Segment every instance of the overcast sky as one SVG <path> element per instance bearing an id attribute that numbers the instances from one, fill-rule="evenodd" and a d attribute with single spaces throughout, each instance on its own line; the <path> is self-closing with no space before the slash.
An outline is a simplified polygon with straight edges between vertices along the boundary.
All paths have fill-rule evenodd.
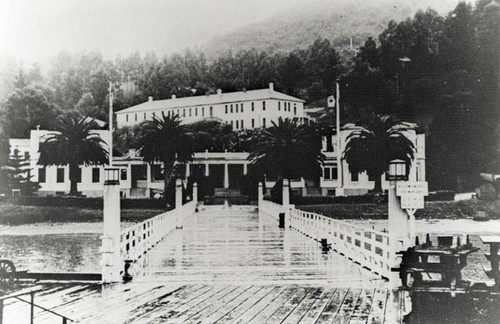
<path id="1" fill-rule="evenodd" d="M 118 54 L 128 54 L 138 51 L 142 53 L 153 51 L 160 56 L 203 44 L 215 36 L 245 25 L 262 21 L 278 12 L 295 6 L 308 5 L 313 1 L 358 1 L 376 3 L 389 0 L 0 0 L 0 57 L 11 56 L 27 61 L 45 61 L 64 49 L 72 52 L 89 51 L 100 51 L 106 58 L 114 58 Z M 415 4 L 424 2 L 436 8 L 441 3 L 458 3 L 459 0 L 407 0 Z"/>
<path id="2" fill-rule="evenodd" d="M 159 55 L 179 51 L 188 46 L 201 45 L 214 36 L 244 25 L 260 21 L 289 6 L 306 0 L 29 0 L 0 0 L 0 56 L 11 55 L 26 60 L 41 60 L 62 50 L 77 51 L 85 50 L 89 51 L 98 50 L 108 57 L 113 57 L 120 53 L 155 51 Z"/>

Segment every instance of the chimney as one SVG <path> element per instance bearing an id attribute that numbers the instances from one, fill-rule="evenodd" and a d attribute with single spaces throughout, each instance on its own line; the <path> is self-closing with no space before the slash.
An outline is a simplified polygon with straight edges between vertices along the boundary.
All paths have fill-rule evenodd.
<path id="1" fill-rule="evenodd" d="M 153 97 L 151 96 L 149 96 L 148 99 L 149 102 L 152 102 L 153 101 Z"/>
<path id="2" fill-rule="evenodd" d="M 176 99 L 176 95 L 174 94 L 172 94 L 171 97 L 171 99 Z"/>
<path id="3" fill-rule="evenodd" d="M 271 92 L 274 91 L 274 83 L 270 82 L 272 83 L 269 83 L 269 89 Z"/>
<path id="4" fill-rule="evenodd" d="M 222 95 L 222 90 L 220 89 L 218 89 L 217 92 L 218 95 Z"/>

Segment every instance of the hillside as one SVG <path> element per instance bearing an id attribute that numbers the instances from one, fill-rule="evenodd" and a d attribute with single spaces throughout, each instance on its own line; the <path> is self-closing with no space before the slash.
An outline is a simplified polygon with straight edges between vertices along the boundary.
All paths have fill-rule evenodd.
<path id="1" fill-rule="evenodd" d="M 314 0 L 279 13 L 263 22 L 243 27 L 223 35 L 214 38 L 201 48 L 209 58 L 213 58 L 229 50 L 236 51 L 241 49 L 246 50 L 253 48 L 273 52 L 288 52 L 298 48 L 304 48 L 311 44 L 317 37 L 327 38 L 333 42 L 335 46 L 342 47 L 349 46 L 350 38 L 353 37 L 353 45 L 356 49 L 365 41 L 368 36 L 378 37 L 390 20 L 400 21 L 412 16 L 420 9 L 426 9 L 430 7 L 443 14 L 453 9 L 458 0 L 435 1 L 431 0 L 389 0 L 367 1 L 337 0 Z"/>

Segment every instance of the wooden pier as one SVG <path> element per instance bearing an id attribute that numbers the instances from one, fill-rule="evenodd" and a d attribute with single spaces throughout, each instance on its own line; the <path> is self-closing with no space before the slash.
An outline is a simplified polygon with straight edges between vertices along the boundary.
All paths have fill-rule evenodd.
<path id="1" fill-rule="evenodd" d="M 42 284 L 31 287 L 44 289 L 35 296 L 35 302 L 79 323 L 317 323 L 384 323 L 392 311 L 393 298 L 386 281 L 344 257 L 333 252 L 323 253 L 320 243 L 290 228 L 280 229 L 275 219 L 258 213 L 254 207 L 241 207 L 225 208 L 217 207 L 207 207 L 185 220 L 183 229 L 175 230 L 151 250 L 134 265 L 134 278 L 131 283 L 106 285 L 94 284 Z M 4 323 L 30 323 L 23 305 L 14 301 L 6 301 L 4 308 Z M 53 315 L 36 309 L 34 323 L 55 323 Z"/>

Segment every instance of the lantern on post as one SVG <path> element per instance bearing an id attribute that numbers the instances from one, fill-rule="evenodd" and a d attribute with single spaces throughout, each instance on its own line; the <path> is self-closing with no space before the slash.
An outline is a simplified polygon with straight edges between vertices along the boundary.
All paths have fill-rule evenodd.
<path id="1" fill-rule="evenodd" d="M 118 168 L 107 167 L 109 168 L 105 168 L 105 179 L 104 184 L 107 185 L 117 185 L 119 184 L 120 176 L 120 169 Z"/>
<path id="2" fill-rule="evenodd" d="M 407 163 L 403 160 L 397 159 L 396 160 L 392 160 L 389 165 L 389 169 L 386 173 L 386 180 L 389 181 L 406 181 L 408 180 L 409 170 Z"/>

